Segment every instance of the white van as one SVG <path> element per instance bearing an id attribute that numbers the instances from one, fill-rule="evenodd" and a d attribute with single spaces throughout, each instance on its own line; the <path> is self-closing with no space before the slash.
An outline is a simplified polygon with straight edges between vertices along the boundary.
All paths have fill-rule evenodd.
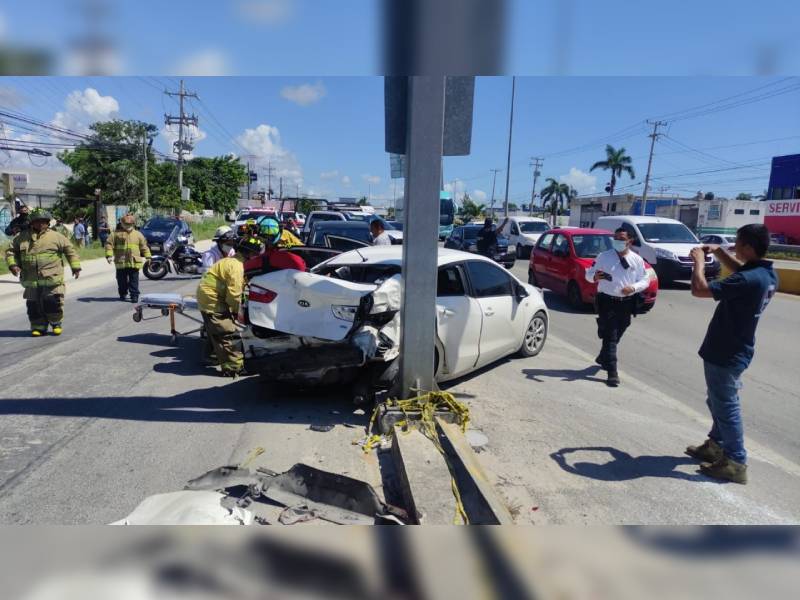
<path id="1" fill-rule="evenodd" d="M 618 215 L 599 217 L 595 224 L 595 228 L 613 232 L 619 228 L 625 229 L 633 240 L 632 249 L 653 266 L 660 281 L 665 282 L 690 279 L 693 268 L 693 261 L 690 256 L 690 251 L 701 244 L 692 231 L 684 224 L 677 220 L 663 217 Z M 715 277 L 719 274 L 720 264 L 711 254 L 706 259 L 706 277 Z"/>
<path id="2" fill-rule="evenodd" d="M 544 219 L 534 217 L 518 216 L 504 218 L 497 230 L 504 236 L 509 239 L 509 245 L 516 245 L 516 250 L 517 258 L 529 258 L 531 251 L 541 235 L 541 234 L 550 229 L 548 222 Z"/>

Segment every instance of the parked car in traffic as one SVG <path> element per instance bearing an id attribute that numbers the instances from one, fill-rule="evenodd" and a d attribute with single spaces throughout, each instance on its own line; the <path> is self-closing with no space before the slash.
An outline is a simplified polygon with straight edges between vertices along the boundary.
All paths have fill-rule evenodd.
<path id="1" fill-rule="evenodd" d="M 356 221 L 318 221 L 313 224 L 306 241 L 306 246 L 310 247 L 331 248 L 345 251 L 365 246 L 372 245 L 372 237 L 368 223 Z"/>
<path id="2" fill-rule="evenodd" d="M 539 238 L 541 234 L 550 229 L 548 222 L 544 219 L 534 217 L 522 216 L 507 217 L 499 223 L 498 229 L 505 237 L 509 239 L 509 243 L 516 246 L 517 258 L 529 258 L 532 250 L 536 242 Z"/>
<path id="3" fill-rule="evenodd" d="M 483 224 L 471 224 L 456 227 L 450 235 L 445 241 L 444 247 L 450 249 L 459 250 L 472 253 L 478 253 L 478 248 L 477 243 L 478 233 L 482 228 Z M 499 233 L 497 239 L 497 246 L 491 257 L 492 259 L 510 269 L 515 264 L 516 258 L 516 247 L 512 244 L 510 244 L 508 239 Z"/>
<path id="4" fill-rule="evenodd" d="M 404 227 L 403 222 L 394 220 L 388 220 L 390 221 L 385 221 L 390 225 L 391 225 L 394 230 L 401 231 L 402 233 Z"/>
<path id="5" fill-rule="evenodd" d="M 164 244 L 169 238 L 176 226 L 178 227 L 176 238 L 178 244 L 192 245 L 194 241 L 192 230 L 187 222 L 181 219 L 174 217 L 156 216 L 148 220 L 140 230 L 146 239 L 152 253 L 161 253 L 164 249 Z"/>
<path id="6" fill-rule="evenodd" d="M 237 214 L 232 227 L 233 231 L 238 235 L 242 233 L 244 225 L 246 224 L 249 219 L 257 222 L 261 219 L 267 217 L 271 217 L 280 221 L 281 216 L 275 208 L 249 208 L 242 210 Z"/>
<path id="7" fill-rule="evenodd" d="M 369 212 L 349 211 L 312 211 L 309 215 L 301 231 L 301 238 L 307 240 L 315 223 L 328 221 L 339 222 L 357 222 L 364 223 L 368 225 L 374 220 L 380 220 L 383 224 L 386 231 L 394 243 L 402 242 L 403 234 L 401 230 L 397 230 L 390 224 L 380 217 Z"/>
<path id="8" fill-rule="evenodd" d="M 343 253 L 323 263 L 306 273 L 290 270 L 278 271 L 254 277 L 249 284 L 248 307 L 249 326 L 245 334 L 245 366 L 248 372 L 263 374 L 272 381 L 289 381 L 301 385 L 331 384 L 355 381 L 362 396 L 366 390 L 389 389 L 397 382 L 400 326 L 402 248 L 398 246 L 378 246 Z M 457 378 L 514 353 L 534 357 L 543 349 L 548 331 L 548 312 L 539 290 L 522 282 L 486 257 L 439 248 L 436 310 L 435 377 L 441 382 Z"/>
<path id="9" fill-rule="evenodd" d="M 557 294 L 565 296 L 574 308 L 582 308 L 588 303 L 593 303 L 597 293 L 597 284 L 587 281 L 585 275 L 586 270 L 591 267 L 595 259 L 601 252 L 612 249 L 612 234 L 608 231 L 595 229 L 571 228 L 569 229 L 555 229 L 545 232 L 538 241 L 530 257 L 528 273 L 528 283 L 537 287 L 549 289 Z M 645 268 L 650 279 L 650 285 L 642 294 L 642 302 L 639 307 L 639 312 L 647 312 L 654 306 L 658 290 L 658 278 L 653 268 L 645 260 Z"/>
<path id="10" fill-rule="evenodd" d="M 735 245 L 736 237 L 735 235 L 711 234 L 700 236 L 700 241 L 704 244 L 712 244 L 720 246 L 731 251 Z"/>
<path id="11" fill-rule="evenodd" d="M 604 216 L 597 219 L 594 227 L 612 232 L 621 227 L 626 230 L 633 242 L 631 248 L 654 268 L 661 283 L 691 279 L 694 262 L 690 255 L 692 248 L 699 246 L 700 242 L 691 230 L 683 223 L 677 220 L 663 217 L 618 215 L 616 216 Z M 716 278 L 720 271 L 720 262 L 710 253 L 706 258 L 705 273 L 707 278 Z"/>

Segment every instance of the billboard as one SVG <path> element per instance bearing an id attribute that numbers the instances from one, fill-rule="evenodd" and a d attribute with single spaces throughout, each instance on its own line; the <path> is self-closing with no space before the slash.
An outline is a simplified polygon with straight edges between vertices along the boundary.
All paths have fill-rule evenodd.
<path id="1" fill-rule="evenodd" d="M 764 222 L 771 234 L 782 235 L 788 244 L 800 244 L 800 199 L 792 200 L 770 200 L 765 202 L 766 206 L 766 212 Z"/>

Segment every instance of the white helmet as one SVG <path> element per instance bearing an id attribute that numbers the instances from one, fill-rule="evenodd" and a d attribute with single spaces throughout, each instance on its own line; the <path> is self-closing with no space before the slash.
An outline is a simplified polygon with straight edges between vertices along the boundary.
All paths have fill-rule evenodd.
<path id="1" fill-rule="evenodd" d="M 231 227 L 226 225 L 221 225 L 223 226 L 218 227 L 215 232 L 213 237 L 214 241 L 222 237 L 223 235 L 232 231 Z"/>

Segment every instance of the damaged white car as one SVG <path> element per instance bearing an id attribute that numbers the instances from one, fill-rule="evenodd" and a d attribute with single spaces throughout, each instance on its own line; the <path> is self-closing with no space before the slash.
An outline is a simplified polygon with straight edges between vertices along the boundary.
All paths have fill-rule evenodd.
<path id="1" fill-rule="evenodd" d="M 402 248 L 398 246 L 377 246 L 345 252 L 318 265 L 309 272 L 283 270 L 254 277 L 250 282 L 248 300 L 249 325 L 243 337 L 247 372 L 263 374 L 273 380 L 305 385 L 356 382 L 356 396 L 369 396 L 374 390 L 391 388 L 397 378 L 400 335 L 401 271 Z M 548 329 L 548 314 L 540 290 L 522 282 L 489 259 L 473 254 L 439 248 L 438 259 L 437 321 L 435 372 L 437 381 L 442 382 L 462 376 L 511 354 L 534 356 L 543 349 Z"/>

